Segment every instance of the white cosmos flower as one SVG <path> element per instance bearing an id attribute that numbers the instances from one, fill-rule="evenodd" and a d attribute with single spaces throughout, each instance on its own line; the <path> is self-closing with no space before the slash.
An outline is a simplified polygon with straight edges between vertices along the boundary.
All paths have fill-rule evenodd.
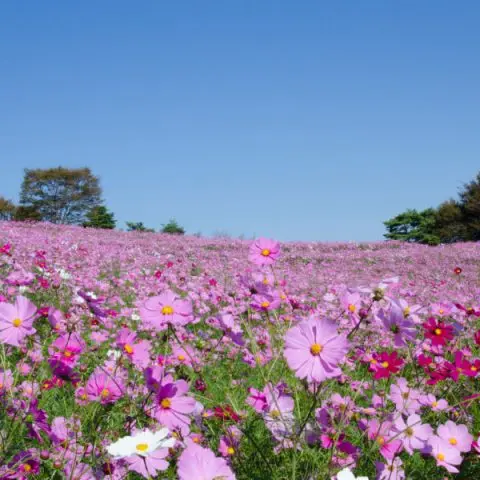
<path id="1" fill-rule="evenodd" d="M 147 458 L 151 453 L 160 448 L 169 448 L 174 446 L 175 442 L 175 438 L 167 438 L 170 432 L 166 427 L 156 432 L 152 432 L 148 430 L 140 431 L 131 436 L 122 437 L 117 441 L 108 446 L 107 450 L 109 454 L 116 458 L 121 458 L 135 455 L 139 455 Z"/>
<path id="2" fill-rule="evenodd" d="M 351 471 L 349 468 L 344 468 L 344 469 L 337 473 L 336 478 L 338 480 L 368 480 L 368 477 L 363 477 L 365 476 L 359 477 L 355 477 L 355 476 Z"/>
<path id="3" fill-rule="evenodd" d="M 132 320 L 136 321 L 140 320 L 141 317 L 136 313 L 132 313 L 131 318 Z"/>

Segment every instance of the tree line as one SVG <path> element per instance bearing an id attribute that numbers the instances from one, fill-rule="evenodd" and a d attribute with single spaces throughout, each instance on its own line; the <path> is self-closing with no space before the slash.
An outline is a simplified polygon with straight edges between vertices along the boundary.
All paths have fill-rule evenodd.
<path id="1" fill-rule="evenodd" d="M 99 178 L 93 174 L 89 168 L 72 169 L 60 167 L 45 169 L 25 169 L 20 194 L 20 201 L 18 205 L 0 195 L 0 220 L 23 221 L 45 221 L 58 224 L 81 225 L 85 227 L 113 229 L 117 226 L 114 213 L 108 210 L 103 201 Z M 185 231 L 174 218 L 167 223 L 163 225 L 160 231 L 166 233 L 183 235 Z M 155 230 L 147 227 L 141 222 L 126 222 L 128 231 L 154 232 Z"/>
<path id="2" fill-rule="evenodd" d="M 480 241 L 480 171 L 472 181 L 463 185 L 458 194 L 458 199 L 450 199 L 442 203 L 436 208 L 430 208 L 420 211 L 411 208 L 384 222 L 387 232 L 383 235 L 388 239 L 399 240 L 434 245 L 442 243 L 452 243 L 462 241 Z"/>

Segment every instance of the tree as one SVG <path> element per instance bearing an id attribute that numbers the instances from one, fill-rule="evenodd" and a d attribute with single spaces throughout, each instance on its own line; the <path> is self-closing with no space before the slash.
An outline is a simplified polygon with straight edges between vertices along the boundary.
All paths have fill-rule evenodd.
<path id="1" fill-rule="evenodd" d="M 468 240 L 472 240 L 476 241 L 480 240 L 480 171 L 474 180 L 464 185 L 463 190 L 459 193 L 460 199 L 460 206 L 463 216 L 463 222 L 467 231 L 466 238 Z"/>
<path id="2" fill-rule="evenodd" d="M 155 230 L 144 226 L 143 222 L 126 222 L 127 227 L 127 231 L 151 232 L 154 232 Z"/>
<path id="3" fill-rule="evenodd" d="M 34 207 L 30 206 L 25 206 L 19 205 L 15 211 L 14 220 L 19 221 L 42 221 L 42 216 Z"/>
<path id="4" fill-rule="evenodd" d="M 11 220 L 14 218 L 16 210 L 16 206 L 11 201 L 4 198 L 4 197 L 0 196 L 0 220 Z"/>
<path id="5" fill-rule="evenodd" d="M 113 213 L 108 211 L 108 209 L 104 206 L 96 206 L 90 210 L 87 215 L 88 221 L 84 222 L 82 226 L 103 229 L 115 229 L 116 223 Z"/>
<path id="6" fill-rule="evenodd" d="M 430 208 L 419 212 L 414 209 L 410 209 L 384 222 L 388 232 L 383 235 L 388 239 L 429 244 L 437 244 L 441 242 L 435 231 L 435 224 L 436 218 L 434 209 Z"/>
<path id="7" fill-rule="evenodd" d="M 460 204 L 451 198 L 450 200 L 443 202 L 437 209 L 435 213 L 435 230 L 442 243 L 451 243 L 461 241 L 467 239 L 467 231 Z"/>
<path id="8" fill-rule="evenodd" d="M 170 220 L 167 224 L 163 224 L 162 229 L 162 233 L 175 234 L 180 235 L 184 235 L 185 231 L 183 227 L 181 227 L 175 219 L 170 219 Z"/>
<path id="9" fill-rule="evenodd" d="M 21 188 L 20 201 L 22 206 L 33 209 L 39 213 L 42 220 L 55 223 L 80 224 L 85 220 L 87 213 L 97 206 L 101 204 L 101 190 L 98 177 L 94 176 L 89 168 L 73 169 L 59 167 L 47 169 L 25 169 L 24 179 Z"/>

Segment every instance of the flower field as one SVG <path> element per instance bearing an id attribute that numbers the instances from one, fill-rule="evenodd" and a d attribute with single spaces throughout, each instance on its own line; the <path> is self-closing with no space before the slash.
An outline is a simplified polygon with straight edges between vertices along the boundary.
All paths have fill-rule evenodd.
<path id="1" fill-rule="evenodd" d="M 265 239 L 249 241 L 86 229 L 78 227 L 0 222 L 0 479 L 170 479 L 191 480 L 272 479 L 323 479 L 440 480 L 445 478 L 480 479 L 480 244 L 468 243 L 432 247 L 391 242 L 357 244 L 283 243 Z"/>

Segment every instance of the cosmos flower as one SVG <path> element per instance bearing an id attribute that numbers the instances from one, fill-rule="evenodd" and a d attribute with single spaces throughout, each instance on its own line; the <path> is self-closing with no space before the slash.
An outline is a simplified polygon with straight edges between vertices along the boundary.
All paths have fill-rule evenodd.
<path id="1" fill-rule="evenodd" d="M 218 479 L 227 480 L 235 480 L 236 477 L 228 465 L 225 459 L 217 457 L 210 449 L 204 448 L 191 441 L 182 453 L 179 458 L 177 471 L 179 480 L 190 480 L 194 479 L 209 480 L 214 480 Z"/>
<path id="2" fill-rule="evenodd" d="M 14 304 L 0 303 L 0 343 L 6 344 L 19 347 L 27 335 L 28 336 L 37 333 L 33 327 L 33 323 L 37 309 L 35 305 L 29 300 L 22 296 L 17 296 Z"/>
<path id="3" fill-rule="evenodd" d="M 438 465 L 445 468 L 452 473 L 457 473 L 460 471 L 455 467 L 462 463 L 462 458 L 459 450 L 450 444 L 449 441 L 438 436 L 434 435 L 428 441 L 430 455 L 435 459 Z"/>
<path id="4" fill-rule="evenodd" d="M 279 242 L 272 240 L 264 238 L 259 238 L 252 243 L 250 247 L 249 254 L 249 260 L 253 263 L 257 265 L 273 265 L 280 256 L 280 246 Z"/>
<path id="5" fill-rule="evenodd" d="M 336 324 L 326 319 L 318 319 L 314 317 L 310 317 L 288 331 L 285 336 L 285 346 L 284 355 L 290 368 L 295 371 L 296 377 L 305 378 L 310 382 L 320 383 L 329 378 L 333 378 L 341 375 L 341 370 L 338 365 L 344 358 L 349 348 L 348 342 L 345 336 L 338 334 Z"/>

